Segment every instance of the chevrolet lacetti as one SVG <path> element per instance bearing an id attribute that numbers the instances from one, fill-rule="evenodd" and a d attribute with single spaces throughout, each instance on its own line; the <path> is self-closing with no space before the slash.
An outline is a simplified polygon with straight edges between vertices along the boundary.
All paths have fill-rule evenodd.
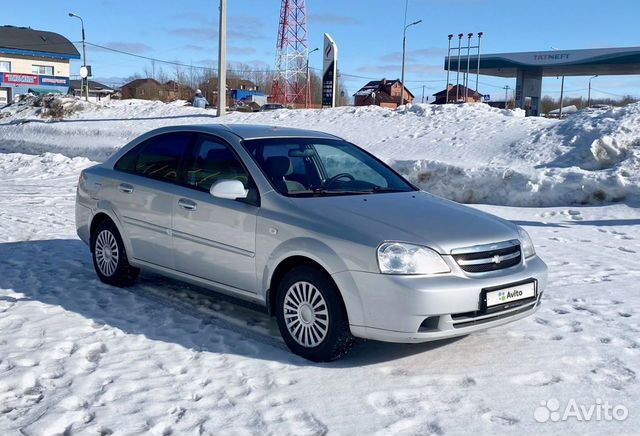
<path id="1" fill-rule="evenodd" d="M 103 282 L 117 286 L 133 285 L 141 268 L 263 305 L 275 318 L 285 342 L 293 352 L 313 361 L 329 361 L 347 353 L 355 337 L 394 342 L 421 342 L 463 335 L 527 317 L 538 309 L 547 278 L 546 265 L 537 255 L 528 233 L 511 222 L 421 191 L 371 154 L 336 136 L 314 131 L 251 125 L 203 125 L 160 128 L 131 141 L 106 161 L 82 171 L 77 189 L 76 220 L 78 235 L 90 248 L 96 273 Z"/>

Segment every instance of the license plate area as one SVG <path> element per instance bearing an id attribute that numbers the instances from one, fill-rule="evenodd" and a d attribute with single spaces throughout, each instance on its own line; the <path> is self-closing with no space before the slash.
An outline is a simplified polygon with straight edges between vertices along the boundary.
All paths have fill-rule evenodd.
<path id="1" fill-rule="evenodd" d="M 525 304 L 536 301 L 538 295 L 537 280 L 533 279 L 529 279 L 520 282 L 498 286 L 490 288 L 486 288 L 481 291 L 480 308 L 483 313 L 490 313 L 510 309 Z"/>

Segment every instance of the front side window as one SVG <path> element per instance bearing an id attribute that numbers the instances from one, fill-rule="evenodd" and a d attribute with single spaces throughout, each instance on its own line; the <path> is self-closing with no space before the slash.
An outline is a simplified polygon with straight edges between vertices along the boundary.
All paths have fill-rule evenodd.
<path id="1" fill-rule="evenodd" d="M 54 73 L 54 69 L 53 66 L 37 65 L 32 65 L 32 72 L 33 74 L 42 75 L 51 75 L 51 77 Z"/>
<path id="2" fill-rule="evenodd" d="M 7 61 L 0 61 L 0 72 L 11 72 L 11 62 Z"/>
<path id="3" fill-rule="evenodd" d="M 135 173 L 144 176 L 165 181 L 174 182 L 178 181 L 178 173 L 181 160 L 186 154 L 193 136 L 189 133 L 181 133 L 178 132 L 159 135 L 144 142 L 127 153 L 116 164 L 114 169 Z"/>
<path id="4" fill-rule="evenodd" d="M 213 184 L 220 180 L 240 180 L 247 190 L 248 188 L 249 176 L 238 158 L 230 147 L 215 138 L 205 136 L 200 138 L 192 156 L 187 166 L 187 184 L 195 187 L 201 190 L 208 192 Z"/>
<path id="5" fill-rule="evenodd" d="M 372 193 L 413 191 L 415 188 L 378 159 L 352 144 L 341 140 L 297 138 L 245 140 L 244 145 L 277 191 L 285 195 L 294 196 L 350 195 Z"/>

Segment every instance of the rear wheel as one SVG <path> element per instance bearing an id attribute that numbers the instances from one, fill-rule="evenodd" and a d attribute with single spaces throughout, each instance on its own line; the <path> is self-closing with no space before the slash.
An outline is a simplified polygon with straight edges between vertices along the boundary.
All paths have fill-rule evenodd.
<path id="1" fill-rule="evenodd" d="M 329 361 L 337 359 L 347 353 L 353 345 L 353 338 L 350 333 L 347 315 L 339 295 L 339 290 L 326 274 L 314 267 L 305 265 L 293 269 L 284 276 L 278 288 L 276 307 L 276 315 L 279 328 L 285 342 L 292 352 L 312 361 Z"/>
<path id="2" fill-rule="evenodd" d="M 105 283 L 116 286 L 121 287 L 131 286 L 136 280 L 139 273 L 139 269 L 133 267 L 129 264 L 123 241 L 115 225 L 112 221 L 107 219 L 99 224 L 92 235 L 92 257 L 95 270 L 100 280 Z"/>

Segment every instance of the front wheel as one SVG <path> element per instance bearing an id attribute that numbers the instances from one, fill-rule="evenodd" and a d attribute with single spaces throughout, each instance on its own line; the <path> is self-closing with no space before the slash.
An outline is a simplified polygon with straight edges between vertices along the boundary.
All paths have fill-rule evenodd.
<path id="1" fill-rule="evenodd" d="M 285 275 L 278 288 L 276 308 L 276 315 L 279 328 L 285 342 L 292 352 L 310 360 L 318 362 L 335 360 L 348 352 L 354 343 L 350 331 L 347 316 L 339 294 L 339 290 L 326 274 L 311 266 L 301 266 L 293 269 Z"/>
<path id="2" fill-rule="evenodd" d="M 92 237 L 92 253 L 94 268 L 100 280 L 105 283 L 120 287 L 124 287 L 132 285 L 136 280 L 139 273 L 139 269 L 133 267 L 129 264 L 123 241 L 114 223 L 109 220 L 105 220 L 98 225 Z"/>

